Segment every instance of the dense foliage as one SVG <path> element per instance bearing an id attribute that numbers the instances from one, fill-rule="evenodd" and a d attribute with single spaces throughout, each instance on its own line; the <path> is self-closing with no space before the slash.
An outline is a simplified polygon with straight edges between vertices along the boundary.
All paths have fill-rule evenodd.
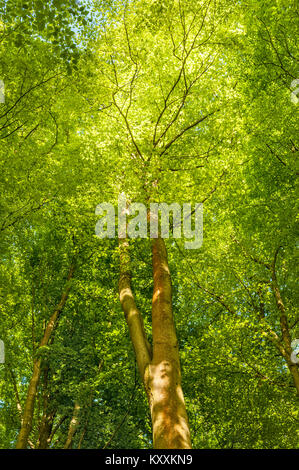
<path id="1" fill-rule="evenodd" d="M 41 368 L 28 447 L 62 448 L 148 448 L 152 446 L 151 419 L 118 295 L 119 253 L 117 239 L 100 239 L 95 235 L 96 205 L 105 201 L 117 205 L 119 193 L 125 192 L 131 202 L 204 203 L 203 247 L 186 251 L 183 239 L 166 239 L 173 291 L 173 306 L 182 370 L 182 380 L 193 448 L 298 448 L 299 426 L 299 366 L 290 361 L 291 341 L 299 338 L 296 243 L 296 166 L 298 155 L 298 104 L 291 97 L 298 74 L 299 12 L 295 1 L 166 0 L 96 1 L 0 1 L 0 78 L 5 86 L 5 102 L 0 104 L 0 224 L 1 278 L 0 336 L 5 346 L 5 362 L 0 365 L 0 448 L 15 448 L 34 362 L 40 359 Z M 150 241 L 146 239 L 130 240 L 132 281 L 137 303 L 144 320 L 145 330 L 151 340 L 151 300 L 153 288 Z M 69 294 L 47 344 L 40 345 L 47 326 L 67 287 Z M 66 279 L 72 265 L 75 272 Z"/>

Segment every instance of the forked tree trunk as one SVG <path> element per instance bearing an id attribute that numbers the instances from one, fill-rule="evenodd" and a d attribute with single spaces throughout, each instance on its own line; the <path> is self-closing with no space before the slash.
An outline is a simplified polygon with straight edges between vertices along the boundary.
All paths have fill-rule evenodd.
<path id="1" fill-rule="evenodd" d="M 166 247 L 163 238 L 157 238 L 152 241 L 153 274 L 154 286 L 152 305 L 152 319 L 153 353 L 146 338 L 142 317 L 136 306 L 132 290 L 130 280 L 128 241 L 120 238 L 120 273 L 119 290 L 121 304 L 125 315 L 134 349 L 139 370 L 148 397 L 152 420 L 153 438 L 153 447 L 159 449 L 186 449 L 191 448 L 190 434 L 187 414 L 181 384 L 181 373 L 178 344 L 174 323 L 172 307 L 171 278 L 168 264 Z"/>
<path id="2" fill-rule="evenodd" d="M 34 359 L 32 376 L 28 387 L 27 396 L 23 413 L 21 428 L 18 437 L 16 447 L 18 449 L 27 449 L 29 435 L 31 431 L 34 411 L 34 405 L 41 373 L 41 358 Z M 73 263 L 69 270 L 67 281 L 67 285 L 59 303 L 51 317 L 47 325 L 42 339 L 39 345 L 39 347 L 47 345 L 57 323 L 60 314 L 64 307 L 68 297 L 70 289 L 70 285 L 69 282 L 73 275 L 75 267 Z"/>

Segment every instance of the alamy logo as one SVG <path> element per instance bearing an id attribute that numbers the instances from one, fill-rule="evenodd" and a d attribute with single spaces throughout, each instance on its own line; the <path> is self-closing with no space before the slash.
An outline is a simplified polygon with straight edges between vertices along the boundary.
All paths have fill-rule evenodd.
<path id="1" fill-rule="evenodd" d="M 172 233 L 174 238 L 181 238 L 183 234 L 186 240 L 184 244 L 186 249 L 197 249 L 202 246 L 203 238 L 203 207 L 202 203 L 195 204 L 193 211 L 190 203 L 184 203 L 182 207 L 177 203 L 165 204 L 167 203 L 151 203 L 149 209 L 142 203 L 136 202 L 129 204 L 123 192 L 118 199 L 118 238 L 148 238 L 148 222 L 150 229 L 150 238 L 158 238 L 159 234 L 159 213 L 161 214 L 160 235 L 163 238 L 169 238 L 170 224 L 172 227 Z M 113 238 L 116 236 L 115 223 L 116 218 L 114 206 L 111 203 L 103 202 L 96 207 L 95 214 L 101 216 L 96 225 L 95 230 L 96 235 L 100 238 Z M 194 228 L 192 228 L 192 216 L 194 213 Z M 170 219 L 172 213 L 172 224 Z"/>
<path id="2" fill-rule="evenodd" d="M 4 81 L 0 79 L 0 103 L 5 103 L 5 88 Z"/>

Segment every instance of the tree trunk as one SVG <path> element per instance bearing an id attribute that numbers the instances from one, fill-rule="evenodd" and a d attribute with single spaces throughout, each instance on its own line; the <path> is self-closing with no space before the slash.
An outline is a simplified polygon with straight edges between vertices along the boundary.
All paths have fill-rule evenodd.
<path id="1" fill-rule="evenodd" d="M 51 441 L 51 435 L 55 413 L 56 412 L 49 412 L 45 411 L 43 416 L 40 429 L 38 447 L 40 449 L 48 449 L 49 446 Z"/>
<path id="2" fill-rule="evenodd" d="M 181 384 L 181 373 L 178 343 L 175 328 L 172 307 L 172 297 L 171 278 L 168 264 L 166 247 L 163 238 L 158 238 L 152 241 L 153 271 L 154 287 L 152 305 L 153 358 L 149 368 L 149 387 L 151 395 L 150 405 L 153 425 L 153 438 L 154 448 L 165 449 L 178 449 L 191 448 L 190 434 L 188 421 Z"/>
<path id="3" fill-rule="evenodd" d="M 129 258 L 128 249 L 128 241 L 120 240 L 120 280 L 119 285 L 120 299 L 127 323 L 134 348 L 139 371 L 147 393 L 151 413 L 153 434 L 153 447 L 159 449 L 186 449 L 191 448 L 190 432 L 181 384 L 181 374 L 178 345 L 174 323 L 172 307 L 171 278 L 167 258 L 166 246 L 162 238 L 153 239 L 152 246 L 154 287 L 152 305 L 153 355 L 146 337 L 141 315 L 136 306 L 130 282 Z"/>
<path id="4" fill-rule="evenodd" d="M 80 406 L 78 402 L 75 402 L 74 408 L 73 415 L 71 419 L 69 427 L 68 434 L 64 447 L 66 449 L 72 448 L 72 444 L 73 438 L 78 428 L 79 424 L 79 416 L 81 407 Z"/>
<path id="5" fill-rule="evenodd" d="M 22 423 L 16 446 L 17 449 L 27 449 L 29 435 L 31 431 L 34 411 L 34 405 L 41 372 L 41 359 L 39 358 L 34 360 L 33 365 L 33 373 L 29 385 L 22 419 Z M 68 297 L 71 285 L 68 283 L 59 303 L 51 317 L 47 325 L 42 339 L 39 346 L 40 347 L 47 345 L 58 320 L 60 314 L 64 307 Z M 75 268 L 73 263 L 68 272 L 67 283 L 72 278 Z"/>
<path id="6" fill-rule="evenodd" d="M 48 387 L 49 368 L 47 365 L 44 370 L 43 389 L 43 414 L 40 426 L 39 433 L 38 443 L 37 448 L 42 449 L 48 449 L 50 442 L 50 437 L 52 430 L 53 423 L 55 416 L 55 410 L 51 409 L 51 402 Z"/>
<path id="7" fill-rule="evenodd" d="M 147 341 L 144 329 L 142 316 L 137 308 L 131 286 L 130 260 L 129 249 L 129 244 L 127 239 L 119 239 L 120 253 L 120 267 L 119 290 L 120 302 L 125 315 L 126 322 L 127 322 L 131 339 L 135 353 L 137 363 L 141 377 L 144 383 L 145 373 L 151 359 L 151 348 L 149 342 Z"/>

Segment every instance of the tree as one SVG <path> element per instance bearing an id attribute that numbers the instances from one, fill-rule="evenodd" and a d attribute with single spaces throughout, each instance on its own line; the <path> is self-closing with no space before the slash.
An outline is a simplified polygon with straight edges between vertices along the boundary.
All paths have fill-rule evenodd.
<path id="1" fill-rule="evenodd" d="M 283 0 L 255 5 L 249 2 L 208 1 L 152 1 L 134 0 L 127 2 L 93 2 L 87 6 L 92 21 L 84 24 L 85 12 L 74 2 L 50 2 L 39 11 L 39 2 L 6 2 L 1 5 L 2 36 L 0 77 L 5 83 L 5 103 L 0 104 L 1 183 L 1 307 L 0 338 L 4 340 L 6 363 L 0 365 L 0 446 L 4 448 L 152 448 L 298 448 L 298 365 L 291 360 L 292 341 L 298 337 L 298 313 L 296 309 L 295 205 L 297 137 L 297 108 L 290 98 L 297 65 L 296 47 L 297 27 L 293 5 Z M 120 193 L 126 194 L 128 203 L 141 202 L 149 209 L 151 203 L 204 204 L 203 245 L 198 249 L 185 249 L 186 237 L 178 239 L 171 230 L 169 238 L 137 239 L 122 237 L 99 239 L 95 233 L 97 204 L 108 201 L 116 208 Z M 133 224 L 135 214 L 128 214 L 128 223 Z"/>

